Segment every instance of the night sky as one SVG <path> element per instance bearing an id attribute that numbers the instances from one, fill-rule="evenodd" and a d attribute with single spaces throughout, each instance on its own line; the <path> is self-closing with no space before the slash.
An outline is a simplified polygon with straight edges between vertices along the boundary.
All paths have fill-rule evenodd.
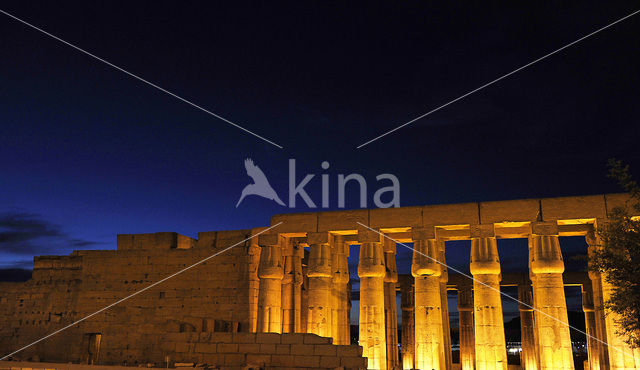
<path id="1" fill-rule="evenodd" d="M 296 158 L 298 182 L 304 174 L 317 174 L 306 189 L 319 206 L 321 174 L 330 174 L 330 209 L 337 209 L 337 174 L 361 173 L 368 181 L 368 207 L 373 207 L 373 192 L 383 185 L 375 180 L 377 174 L 392 173 L 401 181 L 401 206 L 592 194 L 621 191 L 606 175 L 606 161 L 613 156 L 631 165 L 632 172 L 640 173 L 640 14 L 358 150 L 356 146 L 620 18 L 640 8 L 636 1 L 491 4 L 404 2 L 373 3 L 313 2 L 107 2 L 47 2 L 1 1 L 0 8 L 283 146 L 275 147 L 124 74 L 0 13 L 0 265 L 4 279 L 17 276 L 14 268 L 31 269 L 33 255 L 70 253 L 74 249 L 115 249 L 116 234 L 173 231 L 193 237 L 200 231 L 239 229 L 268 225 L 271 214 L 310 211 L 299 198 L 295 209 L 284 208 L 267 199 L 251 196 L 235 209 L 242 188 L 250 182 L 242 162 L 249 157 L 264 171 L 276 192 L 288 203 L 288 159 Z M 508 271 L 526 269 L 526 242 L 500 241 L 503 270 Z M 446 257 L 454 267 L 468 271 L 468 243 L 450 247 Z M 584 241 L 566 238 L 565 260 L 571 269 L 584 267 L 570 258 L 583 252 Z M 347 194 L 347 208 L 360 208 L 354 186 Z M 408 272 L 409 252 L 398 253 L 400 272 Z M 323 161 L 331 163 L 328 171 L 320 168 Z"/>

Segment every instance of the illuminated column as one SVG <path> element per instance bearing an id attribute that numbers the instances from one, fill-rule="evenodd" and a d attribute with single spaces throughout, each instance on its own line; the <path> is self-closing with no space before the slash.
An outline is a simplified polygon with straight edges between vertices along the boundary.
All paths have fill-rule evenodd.
<path id="1" fill-rule="evenodd" d="M 620 329 L 616 321 L 619 318 L 617 314 L 605 308 L 605 320 L 606 340 L 608 351 L 609 368 L 612 370 L 633 369 L 640 369 L 640 349 L 631 349 L 624 340 L 625 338 L 617 334 Z M 610 298 L 613 292 L 613 286 L 606 280 L 606 274 L 601 274 L 593 273 L 591 276 L 595 278 L 599 276 L 599 283 L 602 295 L 603 302 L 607 302 Z M 590 248 L 602 248 L 602 243 L 597 235 L 587 235 L 587 241 L 590 245 Z M 607 227 L 604 222 L 598 221 L 599 227 Z"/>
<path id="2" fill-rule="evenodd" d="M 607 337 L 609 362 L 611 370 L 634 369 L 640 369 L 640 349 L 631 349 L 624 340 L 626 338 L 616 333 L 620 330 L 616 320 L 619 320 L 617 314 L 605 308 L 605 314 Z M 608 301 L 613 293 L 613 286 L 606 281 L 606 276 L 602 277 L 602 289 L 604 302 Z"/>
<path id="3" fill-rule="evenodd" d="M 597 338 L 596 325 L 596 320 L 594 308 L 593 296 L 591 290 L 590 284 L 588 285 L 582 285 L 582 304 L 585 317 L 585 327 L 587 347 L 589 366 L 589 370 L 600 370 L 601 368 L 599 360 L 600 358 L 599 354 L 600 350 L 599 342 L 593 338 Z"/>
<path id="4" fill-rule="evenodd" d="M 518 294 L 521 331 L 521 345 L 522 351 L 520 356 L 521 358 L 521 367 L 525 370 L 537 370 L 538 366 L 537 361 L 536 349 L 535 332 L 533 306 L 533 295 L 531 285 L 528 283 L 524 285 L 522 284 L 518 286 Z"/>
<path id="5" fill-rule="evenodd" d="M 533 288 L 535 314 L 536 340 L 538 344 L 539 364 L 541 369 L 574 369 L 572 349 L 562 274 L 565 271 L 558 236 L 557 222 L 533 222 L 532 227 L 532 234 L 529 239 L 530 245 L 529 263 Z"/>
<path id="6" fill-rule="evenodd" d="M 280 333 L 282 329 L 282 319 L 281 298 L 283 271 L 282 254 L 279 235 L 275 234 L 263 234 L 259 236 L 258 243 L 261 248 L 260 262 L 258 267 L 259 287 L 257 332 L 267 332 Z"/>
<path id="7" fill-rule="evenodd" d="M 459 330 L 460 358 L 461 370 L 475 370 L 475 345 L 474 330 L 473 307 L 473 303 L 472 284 L 470 283 L 458 285 L 458 300 L 457 302 L 459 314 Z"/>
<path id="8" fill-rule="evenodd" d="M 386 369 L 386 348 L 384 302 L 384 279 L 386 272 L 382 244 L 382 235 L 374 231 L 368 230 L 358 230 L 358 240 L 361 244 L 359 257 L 358 274 L 360 278 L 360 304 L 359 343 L 363 348 L 363 357 L 368 357 L 368 369 Z"/>
<path id="9" fill-rule="evenodd" d="M 396 290 L 396 285 L 398 281 L 398 277 L 396 263 L 396 242 L 385 238 L 383 242 L 385 259 L 386 273 L 384 280 L 386 340 L 387 348 L 387 369 L 396 369 L 399 365 L 398 340 L 397 333 L 397 313 Z"/>
<path id="10" fill-rule="evenodd" d="M 446 267 L 445 248 L 445 241 L 438 241 L 439 251 L 439 261 L 441 261 L 440 289 L 443 327 L 444 350 L 446 369 L 451 370 L 452 366 L 451 338 L 450 331 L 450 322 L 449 317 L 447 284 L 448 280 L 448 271 Z"/>
<path id="11" fill-rule="evenodd" d="M 415 341 L 414 310 L 414 305 L 415 307 L 413 288 L 413 282 L 411 278 L 407 278 L 402 280 L 401 291 L 402 326 L 402 336 L 401 340 L 402 348 L 402 368 L 406 370 L 415 368 L 414 362 L 415 352 L 414 339 Z"/>
<path id="12" fill-rule="evenodd" d="M 598 357 L 598 366 L 602 369 L 609 369 L 608 349 L 603 343 L 607 343 L 606 321 L 605 316 L 604 303 L 602 293 L 602 279 L 600 274 L 595 271 L 589 271 L 589 276 L 591 283 L 591 288 L 594 312 L 595 328 L 595 337 L 600 341 L 594 341 L 594 344 L 599 346 Z M 591 256 L 600 243 L 597 242 L 596 235 L 592 229 L 585 237 L 588 247 L 589 256 Z"/>
<path id="13" fill-rule="evenodd" d="M 301 318 L 300 322 L 301 326 L 301 333 L 307 333 L 308 320 L 309 314 L 309 279 L 307 275 L 308 271 L 308 265 L 306 264 L 302 266 L 303 276 L 303 282 L 301 288 L 301 312 L 300 314 Z M 302 251 L 304 260 L 305 256 L 308 260 L 308 253 L 303 246 Z M 305 245 L 306 248 L 309 245 Z"/>
<path id="14" fill-rule="evenodd" d="M 440 370 L 446 368 L 444 349 L 443 327 L 442 318 L 440 286 L 441 265 L 435 262 L 439 255 L 439 248 L 435 236 L 435 228 L 413 228 L 412 233 L 414 244 L 412 267 L 412 274 L 414 278 L 415 320 L 415 368 L 420 369 L 431 369 Z"/>
<path id="15" fill-rule="evenodd" d="M 325 337 L 331 337 L 332 311 L 332 276 L 333 272 L 331 266 L 331 248 L 329 242 L 330 233 L 314 233 L 310 232 L 307 236 L 307 241 L 310 247 L 310 251 L 307 276 L 309 280 L 307 329 L 308 333 L 312 333 Z"/>
<path id="16" fill-rule="evenodd" d="M 282 301 L 282 333 L 290 333 L 294 332 L 295 321 L 294 314 L 295 316 L 294 301 L 294 274 L 293 251 L 293 245 L 291 239 L 287 238 L 283 244 L 282 252 L 284 260 L 284 276 L 282 280 L 281 303 Z"/>
<path id="17" fill-rule="evenodd" d="M 506 345 L 500 291 L 501 272 L 496 240 L 493 225 L 473 225 L 471 229 L 471 260 L 470 269 L 474 279 L 474 313 L 476 357 L 476 368 L 480 370 L 499 369 L 507 370 Z"/>
<path id="18" fill-rule="evenodd" d="M 343 236 L 334 236 L 334 241 L 332 249 L 332 268 L 333 272 L 332 289 L 333 308 L 334 312 L 332 316 L 333 320 L 332 331 L 334 340 L 333 343 L 339 345 L 346 345 L 350 344 L 349 300 L 349 273 L 347 257 L 349 256 L 349 243 L 344 241 Z"/>

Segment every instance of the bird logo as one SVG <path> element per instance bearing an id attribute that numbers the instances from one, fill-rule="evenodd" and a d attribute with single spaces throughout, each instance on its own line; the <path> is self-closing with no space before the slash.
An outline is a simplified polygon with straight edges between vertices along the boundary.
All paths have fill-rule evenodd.
<path id="1" fill-rule="evenodd" d="M 242 191 L 241 196 L 236 205 L 236 209 L 240 205 L 241 201 L 248 195 L 257 195 L 274 201 L 280 205 L 285 206 L 284 202 L 279 198 L 275 191 L 271 186 L 262 170 L 258 166 L 253 163 L 252 159 L 248 158 L 244 161 L 247 174 L 253 181 L 253 183 L 247 185 Z"/>

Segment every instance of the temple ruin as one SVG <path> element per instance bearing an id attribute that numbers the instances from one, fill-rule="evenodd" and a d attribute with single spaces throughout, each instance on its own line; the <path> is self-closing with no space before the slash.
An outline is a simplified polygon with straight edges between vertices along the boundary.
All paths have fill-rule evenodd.
<path id="1" fill-rule="evenodd" d="M 599 246 L 597 228 L 607 223 L 607 212 L 628 200 L 625 194 L 535 199 L 275 215 L 270 224 L 278 226 L 262 234 L 266 227 L 234 231 L 200 232 L 197 240 L 174 233 L 118 235 L 117 250 L 74 251 L 70 256 L 36 256 L 32 280 L 22 283 L 0 283 L 0 350 L 7 353 L 47 335 L 189 265 L 248 238 L 245 242 L 171 279 L 15 355 L 15 359 L 39 361 L 168 366 L 180 362 L 209 364 L 227 368 L 354 368 L 387 369 L 508 369 L 500 286 L 517 286 L 520 303 L 521 369 L 575 369 L 564 286 L 581 286 L 586 327 L 589 369 L 640 369 L 640 351 L 630 349 L 616 333 L 615 315 L 605 315 L 604 303 L 613 290 L 598 273 L 565 272 L 559 236 L 584 236 L 591 252 Z M 497 238 L 527 238 L 529 270 L 518 274 L 502 273 Z M 359 245 L 359 345 L 351 344 L 349 308 L 351 304 L 348 263 L 350 245 Z M 446 240 L 471 240 L 470 269 L 473 279 L 450 273 L 444 265 Z M 452 364 L 447 291 L 457 290 L 460 334 L 460 363 Z M 396 267 L 396 242 L 413 244 L 411 275 L 398 275 Z M 401 292 L 401 335 L 398 339 L 396 292 Z"/>

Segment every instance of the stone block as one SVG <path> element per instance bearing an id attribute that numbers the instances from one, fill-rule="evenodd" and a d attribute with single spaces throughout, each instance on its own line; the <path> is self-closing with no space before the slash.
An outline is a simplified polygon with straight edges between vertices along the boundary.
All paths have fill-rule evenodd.
<path id="1" fill-rule="evenodd" d="M 245 354 L 241 354 L 235 353 L 237 354 L 224 354 L 224 365 L 231 366 L 240 366 L 245 364 L 246 362 L 246 356 Z"/>
<path id="2" fill-rule="evenodd" d="M 275 353 L 278 354 L 290 354 L 290 351 L 291 345 L 287 344 L 277 344 Z"/>
<path id="3" fill-rule="evenodd" d="M 327 337 L 323 337 L 313 334 L 304 334 L 304 344 L 330 344 L 332 341 L 332 339 Z"/>
<path id="4" fill-rule="evenodd" d="M 309 352 L 309 345 L 301 344 L 291 344 L 290 347 L 290 354 L 295 355 L 301 355 L 308 354 Z"/>
<path id="5" fill-rule="evenodd" d="M 340 367 L 340 357 L 332 356 L 321 356 L 320 359 L 320 367 L 325 368 L 336 368 Z"/>
<path id="6" fill-rule="evenodd" d="M 480 220 L 476 223 L 491 224 L 489 223 L 533 221 L 538 219 L 540 204 L 537 199 L 527 199 L 523 200 L 480 202 Z"/>
<path id="7" fill-rule="evenodd" d="M 314 345 L 313 355 L 330 356 L 335 356 L 336 354 L 336 346 L 330 345 Z"/>
<path id="8" fill-rule="evenodd" d="M 309 245 L 314 244 L 328 244 L 330 240 L 330 234 L 327 232 L 308 232 L 307 235 L 307 242 Z"/>
<path id="9" fill-rule="evenodd" d="M 260 344 L 259 345 L 260 349 L 260 353 L 269 354 L 275 354 L 276 352 L 276 344 L 268 344 L 262 343 Z"/>
<path id="10" fill-rule="evenodd" d="M 545 221 L 572 219 L 595 218 L 606 218 L 605 198 L 604 195 L 595 195 L 593 196 L 563 197 L 561 198 L 545 198 L 541 199 L 542 213 L 542 219 Z"/>
<path id="11" fill-rule="evenodd" d="M 239 352 L 239 344 L 231 343 L 218 343 L 217 346 L 217 352 L 220 353 L 235 353 Z"/>
<path id="12" fill-rule="evenodd" d="M 246 359 L 246 364 L 249 366 L 258 366 L 263 367 L 266 365 L 271 364 L 271 355 L 263 354 L 256 354 L 250 353 L 252 354 L 247 354 Z"/>
<path id="13" fill-rule="evenodd" d="M 233 333 L 233 342 L 236 343 L 256 343 L 256 333 Z"/>
<path id="14" fill-rule="evenodd" d="M 278 234 L 262 234 L 258 235 L 258 244 L 261 246 L 269 246 L 278 245 L 280 239 Z"/>
<path id="15" fill-rule="evenodd" d="M 294 363 L 294 356 L 286 355 L 272 355 L 271 358 L 271 366 L 286 367 L 291 367 L 295 366 Z"/>
<path id="16" fill-rule="evenodd" d="M 336 346 L 336 353 L 338 357 L 356 357 L 361 355 L 361 347 L 353 345 L 338 345 L 340 346 Z"/>
<path id="17" fill-rule="evenodd" d="M 357 223 L 359 222 L 368 226 L 369 218 L 369 210 L 365 209 L 358 209 L 356 210 L 350 210 L 327 212 L 318 212 L 318 227 L 317 231 L 352 230 L 356 230 L 362 227 Z"/>
<path id="18" fill-rule="evenodd" d="M 299 213 L 297 214 L 274 215 L 271 219 L 271 225 L 282 223 L 272 230 L 275 232 L 282 233 L 297 233 L 309 231 L 318 231 L 318 213 Z"/>
<path id="19" fill-rule="evenodd" d="M 255 343 L 243 343 L 238 345 L 238 352 L 243 353 L 248 353 L 246 354 L 253 353 L 260 353 L 260 345 Z"/>
<path id="20" fill-rule="evenodd" d="M 281 342 L 284 344 L 300 344 L 304 343 L 304 336 L 307 334 L 299 333 L 290 333 L 286 334 L 281 335 Z"/>
<path id="21" fill-rule="evenodd" d="M 257 333 L 256 336 L 256 341 L 257 343 L 261 343 L 280 344 L 280 340 L 281 336 L 280 334 L 272 333 Z"/>
<path id="22" fill-rule="evenodd" d="M 196 342 L 194 351 L 198 353 L 217 353 L 216 344 L 214 343 L 197 343 Z"/>
<path id="23" fill-rule="evenodd" d="M 366 358 L 358 357 L 343 357 L 340 359 L 341 365 L 342 366 L 348 368 L 366 368 L 367 366 L 367 360 Z"/>
<path id="24" fill-rule="evenodd" d="M 298 355 L 294 356 L 294 366 L 298 367 L 302 367 L 315 368 L 319 367 L 320 361 L 320 356 L 307 355 L 297 356 Z"/>
<path id="25" fill-rule="evenodd" d="M 422 213 L 423 207 L 402 207 L 398 208 L 371 209 L 369 213 L 369 222 L 368 226 L 376 229 L 387 228 L 416 227 L 423 226 L 423 222 Z"/>

